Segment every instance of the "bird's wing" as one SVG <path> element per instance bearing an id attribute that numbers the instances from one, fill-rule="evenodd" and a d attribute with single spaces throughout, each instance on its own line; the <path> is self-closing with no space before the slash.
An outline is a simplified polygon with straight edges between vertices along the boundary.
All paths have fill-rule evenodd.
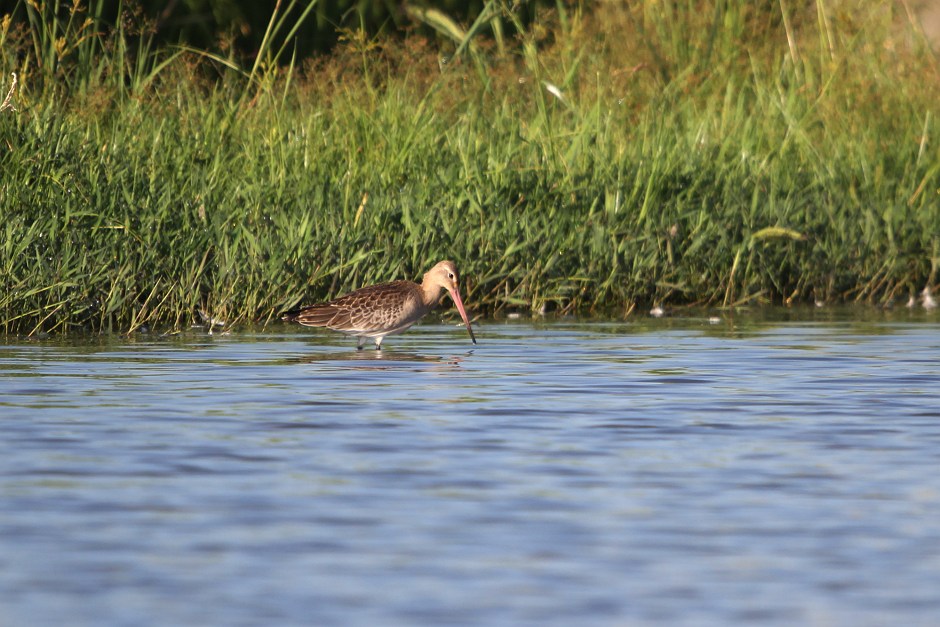
<path id="1" fill-rule="evenodd" d="M 284 315 L 284 319 L 313 327 L 324 327 L 352 334 L 365 334 L 399 327 L 419 308 L 420 298 L 417 293 L 417 286 L 404 280 L 362 288 L 327 303 L 313 305 Z"/>

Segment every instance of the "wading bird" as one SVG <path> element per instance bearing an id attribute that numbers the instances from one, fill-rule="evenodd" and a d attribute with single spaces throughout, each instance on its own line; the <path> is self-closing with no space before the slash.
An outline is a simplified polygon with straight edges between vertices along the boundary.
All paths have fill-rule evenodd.
<path id="1" fill-rule="evenodd" d="M 422 318 L 437 305 L 442 289 L 446 290 L 453 300 L 475 345 L 476 341 L 458 289 L 458 272 L 452 261 L 441 261 L 425 274 L 420 284 L 402 280 L 365 287 L 326 303 L 316 304 L 282 314 L 283 320 L 313 327 L 326 327 L 358 338 L 358 349 L 362 349 L 367 338 L 373 339 L 376 349 L 380 349 L 384 336 L 402 333 Z"/>

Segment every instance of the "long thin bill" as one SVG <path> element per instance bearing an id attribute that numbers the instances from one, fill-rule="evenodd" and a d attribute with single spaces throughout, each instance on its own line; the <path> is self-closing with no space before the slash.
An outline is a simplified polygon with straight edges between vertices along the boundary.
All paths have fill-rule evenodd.
<path id="1" fill-rule="evenodd" d="M 477 343 L 469 320 L 463 305 L 458 289 L 455 288 L 450 294 L 465 324 L 473 343 Z"/>

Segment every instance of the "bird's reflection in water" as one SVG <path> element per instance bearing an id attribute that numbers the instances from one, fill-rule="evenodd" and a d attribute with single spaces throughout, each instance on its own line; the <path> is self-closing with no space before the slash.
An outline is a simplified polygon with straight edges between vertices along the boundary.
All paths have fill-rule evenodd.
<path id="1" fill-rule="evenodd" d="M 472 351 L 464 355 L 441 356 L 437 355 L 421 355 L 414 353 L 383 349 L 381 350 L 363 350 L 332 352 L 322 352 L 305 355 L 296 359 L 296 363 L 316 364 L 333 363 L 339 365 L 343 362 L 347 362 L 346 366 L 353 369 L 370 370 L 378 370 L 393 369 L 397 367 L 407 367 L 418 363 L 439 365 L 449 367 L 459 367 L 464 358 L 470 355 Z"/>

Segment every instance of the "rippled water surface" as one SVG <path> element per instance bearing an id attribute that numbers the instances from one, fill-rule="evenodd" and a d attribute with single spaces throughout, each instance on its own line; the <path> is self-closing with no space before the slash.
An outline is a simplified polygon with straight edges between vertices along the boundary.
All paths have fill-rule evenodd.
<path id="1" fill-rule="evenodd" d="M 355 340 L 291 327 L 210 336 L 197 330 L 177 337 L 0 340 L 0 624 L 10 627 L 44 625 L 795 625 L 940 625 L 940 313 L 903 318 L 839 316 L 792 319 L 691 317 L 618 323 L 482 321 L 474 348 L 463 330 L 431 324 L 387 340 L 384 352 L 354 351 Z"/>

